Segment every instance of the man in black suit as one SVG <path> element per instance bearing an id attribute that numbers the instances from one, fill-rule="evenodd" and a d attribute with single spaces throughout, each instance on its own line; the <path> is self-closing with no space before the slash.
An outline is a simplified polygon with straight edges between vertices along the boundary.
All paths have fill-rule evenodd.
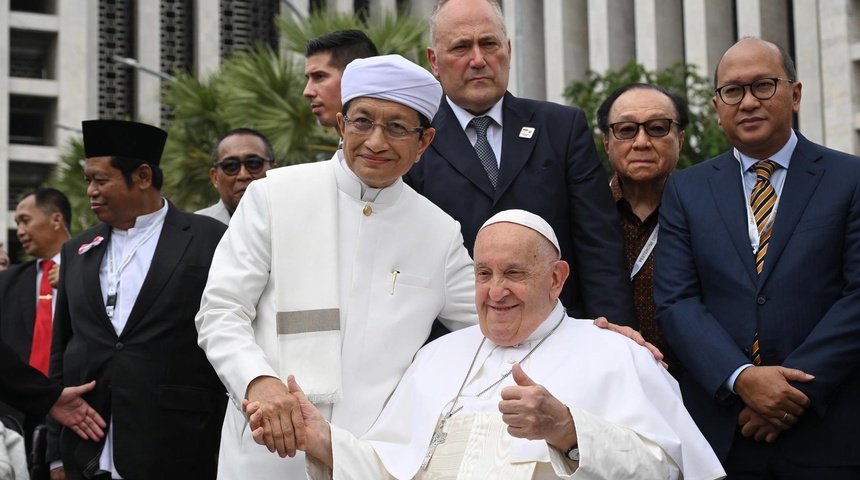
<path id="1" fill-rule="evenodd" d="M 183 479 L 214 479 L 221 424 L 226 406 L 225 390 L 198 344 L 194 321 L 215 249 L 226 227 L 215 219 L 179 211 L 161 196 L 162 172 L 158 166 L 167 134 L 158 128 L 134 122 L 98 120 L 82 122 L 86 160 L 84 172 L 90 204 L 102 223 L 72 239 L 63 246 L 50 369 L 52 379 L 66 385 L 98 380 L 97 386 L 85 398 L 109 423 L 107 435 L 102 443 L 83 443 L 68 432 L 52 432 L 48 456 L 61 455 L 66 478 Z"/>
<path id="2" fill-rule="evenodd" d="M 407 183 L 460 222 L 466 247 L 471 252 L 479 226 L 495 213 L 508 209 L 523 209 L 543 217 L 558 234 L 564 258 L 571 266 L 571 274 L 561 298 L 570 315 L 581 318 L 603 316 L 617 324 L 635 326 L 635 316 L 619 218 L 584 113 L 578 109 L 550 103 L 517 98 L 507 92 L 511 46 L 506 34 L 501 10 L 496 0 L 449 0 L 438 3 L 431 17 L 432 46 L 428 48 L 428 56 L 433 72 L 439 79 L 446 94 L 432 123 L 438 134 L 419 162 L 404 178 Z"/>
<path id="3" fill-rule="evenodd" d="M 0 273 L 0 338 L 11 347 L 20 358 L 47 375 L 50 353 L 52 314 L 59 268 L 61 246 L 69 237 L 71 213 L 70 203 L 63 193 L 55 189 L 47 188 L 37 190 L 21 199 L 16 209 L 17 236 L 26 252 L 34 259 L 12 267 L 7 271 Z M 37 427 L 45 423 L 44 415 L 35 418 L 0 403 L 0 413 L 13 417 L 22 426 L 28 452 L 35 453 L 30 459 L 31 476 L 38 478 L 48 478 L 47 466 L 44 462 L 44 440 L 37 442 L 37 451 L 33 451 L 33 435 Z M 44 436 L 44 427 L 40 431 Z"/>

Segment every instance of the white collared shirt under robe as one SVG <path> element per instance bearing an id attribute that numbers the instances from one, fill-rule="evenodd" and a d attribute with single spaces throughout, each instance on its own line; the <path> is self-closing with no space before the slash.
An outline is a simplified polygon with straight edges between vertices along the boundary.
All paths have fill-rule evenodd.
<path id="1" fill-rule="evenodd" d="M 340 150 L 331 161 L 296 166 L 319 171 L 322 177 L 334 172 L 338 194 L 339 303 L 342 338 L 342 401 L 319 406 L 326 418 L 359 436 L 368 430 L 426 338 L 436 317 L 453 330 L 475 324 L 473 265 L 463 244 L 459 224 L 398 179 L 394 184 L 381 190 L 364 186 L 345 165 Z M 289 204 L 271 205 L 269 189 L 279 188 L 275 176 L 253 182 L 244 195 L 215 254 L 197 320 L 199 343 L 225 385 L 236 408 L 228 408 L 222 433 L 218 479 L 288 479 L 304 477 L 304 454 L 282 459 L 254 442 L 240 406 L 249 382 L 260 376 L 286 377 L 290 372 L 280 372 L 278 347 L 274 277 L 269 270 L 277 268 L 291 269 L 289 265 L 272 266 L 272 216 L 287 215 L 291 209 L 314 208 L 314 198 L 298 198 Z M 306 258 L 311 261 L 321 252 L 307 252 Z M 399 271 L 391 294 L 393 270 Z"/>
<path id="2" fill-rule="evenodd" d="M 334 471 L 326 469 L 317 461 L 309 461 L 308 478 L 361 479 L 473 479 L 477 478 L 544 479 L 550 478 L 607 479 L 679 478 L 680 471 L 685 479 L 713 479 L 725 476 L 720 463 L 684 407 L 676 381 L 654 359 L 646 349 L 618 334 L 595 327 L 590 320 L 577 320 L 565 316 L 560 326 L 522 365 L 526 374 L 569 407 L 576 425 L 580 457 L 578 468 L 566 462 L 562 452 L 541 441 L 512 438 L 507 434 L 498 411 L 501 389 L 516 384 L 510 376 L 480 397 L 475 397 L 519 361 L 555 326 L 563 314 L 561 303 L 526 341 L 514 347 L 501 347 L 487 340 L 480 349 L 457 405 L 465 406 L 445 423 L 446 442 L 437 447 L 426 472 L 419 469 L 439 419 L 449 411 L 483 337 L 478 326 L 447 335 L 421 350 L 374 426 L 360 439 L 332 424 Z"/>

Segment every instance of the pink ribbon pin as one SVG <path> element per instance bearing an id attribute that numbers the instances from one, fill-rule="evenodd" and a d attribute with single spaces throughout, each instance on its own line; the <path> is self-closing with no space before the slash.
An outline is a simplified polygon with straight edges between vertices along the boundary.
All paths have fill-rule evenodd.
<path id="1" fill-rule="evenodd" d="M 78 251 L 78 255 L 82 255 L 88 251 L 92 248 L 102 243 L 104 239 L 102 236 L 96 236 L 91 243 L 85 244 L 79 247 Z"/>

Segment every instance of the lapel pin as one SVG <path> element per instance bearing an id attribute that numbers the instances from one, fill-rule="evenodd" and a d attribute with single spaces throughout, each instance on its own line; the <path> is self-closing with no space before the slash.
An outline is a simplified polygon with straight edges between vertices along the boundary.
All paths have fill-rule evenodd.
<path id="1" fill-rule="evenodd" d="M 82 255 L 88 251 L 92 248 L 99 245 L 105 239 L 100 236 L 96 236 L 91 243 L 85 244 L 80 246 L 78 250 L 78 255 Z"/>
<path id="2" fill-rule="evenodd" d="M 520 132 L 519 135 L 520 138 L 531 139 L 535 131 L 535 127 L 523 127 Z"/>

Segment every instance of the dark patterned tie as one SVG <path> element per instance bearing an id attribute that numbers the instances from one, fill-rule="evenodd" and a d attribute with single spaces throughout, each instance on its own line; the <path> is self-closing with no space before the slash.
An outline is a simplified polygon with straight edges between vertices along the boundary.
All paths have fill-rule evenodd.
<path id="1" fill-rule="evenodd" d="M 772 228 L 771 216 L 778 197 L 770 181 L 770 177 L 778 164 L 770 160 L 757 162 L 752 168 L 758 177 L 750 198 L 750 203 L 759 233 L 759 248 L 756 254 L 756 271 L 760 274 L 763 268 L 765 256 L 767 252 Z M 761 361 L 757 329 L 753 341 L 751 357 L 754 364 L 759 365 Z"/>
<path id="2" fill-rule="evenodd" d="M 477 140 L 474 147 L 479 158 L 488 176 L 493 187 L 496 187 L 498 179 L 498 164 L 494 153 L 487 139 L 487 131 L 490 124 L 493 120 L 487 116 L 474 117 L 469 124 L 477 131 Z"/>

